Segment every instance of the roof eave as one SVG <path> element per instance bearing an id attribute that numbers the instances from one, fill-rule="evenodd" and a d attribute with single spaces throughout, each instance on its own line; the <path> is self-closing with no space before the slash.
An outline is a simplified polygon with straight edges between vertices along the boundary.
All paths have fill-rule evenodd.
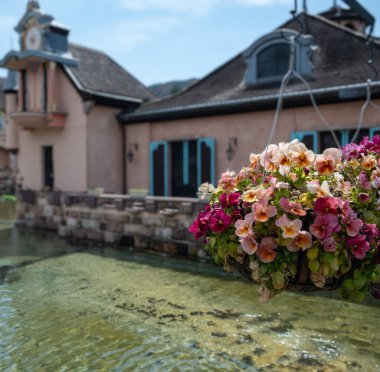
<path id="1" fill-rule="evenodd" d="M 169 121 L 174 120 L 208 116 L 212 116 L 269 110 L 274 110 L 279 96 L 278 94 L 267 96 L 253 97 L 219 102 L 198 104 L 186 106 L 174 107 L 166 109 L 148 111 L 139 113 L 123 113 L 119 114 L 119 121 L 126 125 L 146 122 Z M 334 103 L 340 103 L 358 100 L 361 100 L 366 97 L 366 91 L 368 84 L 353 84 L 351 85 L 311 90 L 311 92 L 319 104 Z M 309 91 L 301 91 L 283 94 L 283 106 L 286 108 L 312 105 L 311 104 Z M 378 89 L 372 91 L 372 98 L 380 97 L 380 81 L 372 83 L 373 87 Z"/>

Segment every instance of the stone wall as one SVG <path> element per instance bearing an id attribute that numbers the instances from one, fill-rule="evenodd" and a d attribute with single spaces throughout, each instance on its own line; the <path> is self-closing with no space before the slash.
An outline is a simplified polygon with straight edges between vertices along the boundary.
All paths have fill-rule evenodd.
<path id="1" fill-rule="evenodd" d="M 188 232 L 188 228 L 200 210 L 205 207 L 205 203 L 197 199 L 189 198 L 178 198 L 152 197 L 138 198 L 125 195 L 95 195 L 52 192 L 37 192 L 30 190 L 21 190 L 18 195 L 17 220 L 18 225 L 41 229 L 55 230 L 62 237 L 72 242 L 84 244 L 102 244 L 132 247 L 163 252 L 174 255 L 188 256 L 200 259 L 208 258 L 204 249 L 204 245 L 194 240 L 193 236 Z"/>

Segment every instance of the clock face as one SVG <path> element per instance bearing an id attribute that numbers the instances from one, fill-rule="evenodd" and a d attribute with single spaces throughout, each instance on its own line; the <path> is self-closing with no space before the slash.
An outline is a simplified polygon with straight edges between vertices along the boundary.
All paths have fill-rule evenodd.
<path id="1" fill-rule="evenodd" d="M 40 48 L 41 46 L 41 42 L 42 40 L 40 30 L 36 27 L 31 27 L 27 32 L 25 39 L 25 45 L 26 49 L 31 49 L 35 50 Z"/>

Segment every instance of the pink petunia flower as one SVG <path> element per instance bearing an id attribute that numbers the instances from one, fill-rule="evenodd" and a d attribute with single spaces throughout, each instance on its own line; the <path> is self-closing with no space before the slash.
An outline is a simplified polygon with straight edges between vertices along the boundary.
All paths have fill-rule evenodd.
<path id="1" fill-rule="evenodd" d="M 267 263 L 273 262 L 276 256 L 275 248 L 276 249 L 277 248 L 277 244 L 273 238 L 271 237 L 267 237 L 263 238 L 256 252 L 257 255 L 262 262 Z"/>
<path id="2" fill-rule="evenodd" d="M 246 253 L 250 255 L 254 254 L 257 250 L 258 248 L 258 244 L 254 237 L 250 236 L 243 237 L 245 238 L 240 239 L 240 243 L 242 248 Z"/>
<path id="3" fill-rule="evenodd" d="M 306 231 L 300 231 L 298 235 L 287 245 L 287 249 L 290 251 L 295 252 L 299 251 L 301 249 L 304 251 L 312 246 L 312 237 L 310 233 Z"/>
<path id="4" fill-rule="evenodd" d="M 253 221 L 253 213 L 248 213 L 243 220 L 237 220 L 234 226 L 235 226 L 235 234 L 240 237 L 243 238 L 253 234 L 252 227 Z"/>
<path id="5" fill-rule="evenodd" d="M 280 218 L 276 220 L 275 224 L 281 228 L 282 232 L 282 236 L 285 238 L 294 238 L 299 234 L 302 227 L 302 222 L 300 219 L 292 220 L 285 214 L 283 214 Z"/>
<path id="6" fill-rule="evenodd" d="M 304 216 L 306 215 L 306 211 L 302 209 L 302 208 L 301 204 L 297 203 L 289 202 L 287 198 L 283 197 L 280 200 L 280 204 L 285 213 L 289 213 L 300 216 Z"/>
<path id="7" fill-rule="evenodd" d="M 370 248 L 369 242 L 366 240 L 366 236 L 364 235 L 358 235 L 358 236 L 347 239 L 347 244 L 351 249 L 353 254 L 357 259 L 361 260 L 363 259 Z"/>
<path id="8" fill-rule="evenodd" d="M 315 159 L 314 166 L 317 171 L 322 175 L 328 175 L 332 174 L 335 169 L 336 165 L 336 163 L 334 157 L 330 155 L 325 156 L 323 155 L 317 155 Z"/>
<path id="9" fill-rule="evenodd" d="M 358 202 L 362 204 L 364 204 L 368 202 L 370 198 L 368 194 L 366 193 L 359 193 L 358 196 Z"/>
<path id="10" fill-rule="evenodd" d="M 317 216 L 313 223 L 310 227 L 310 232 L 317 238 L 322 240 L 327 238 L 331 236 L 332 233 L 340 231 L 340 227 L 338 219 L 335 215 L 331 214 L 327 214 L 325 215 Z"/>
<path id="11" fill-rule="evenodd" d="M 256 203 L 252 205 L 252 209 L 254 217 L 254 220 L 260 222 L 265 222 L 269 220 L 269 219 L 277 214 L 277 208 L 271 205 L 268 205 L 268 199 L 264 197 L 264 198 L 261 199 Z"/>

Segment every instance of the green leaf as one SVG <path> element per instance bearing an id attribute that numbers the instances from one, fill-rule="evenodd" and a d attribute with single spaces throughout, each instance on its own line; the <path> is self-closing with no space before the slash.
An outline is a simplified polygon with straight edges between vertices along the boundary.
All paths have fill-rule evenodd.
<path id="1" fill-rule="evenodd" d="M 210 237 L 209 242 L 209 243 L 212 249 L 213 247 L 214 249 L 214 247 L 216 243 L 216 238 L 214 237 Z"/>
<path id="2" fill-rule="evenodd" d="M 344 281 L 343 282 L 341 286 L 341 288 L 345 291 L 350 292 L 354 291 L 355 287 L 354 289 L 354 284 L 352 279 L 348 279 Z"/>
<path id="3" fill-rule="evenodd" d="M 309 260 L 313 260 L 317 258 L 318 256 L 319 251 L 318 247 L 313 247 L 307 250 L 307 256 Z"/>
<path id="4" fill-rule="evenodd" d="M 308 266 L 310 270 L 311 271 L 315 273 L 318 272 L 319 268 L 319 262 L 312 260 L 308 262 Z"/>
<path id="5" fill-rule="evenodd" d="M 282 273 L 278 271 L 272 273 L 272 281 L 274 288 L 279 290 L 280 289 L 284 288 L 285 284 L 285 282 L 284 277 Z"/>

